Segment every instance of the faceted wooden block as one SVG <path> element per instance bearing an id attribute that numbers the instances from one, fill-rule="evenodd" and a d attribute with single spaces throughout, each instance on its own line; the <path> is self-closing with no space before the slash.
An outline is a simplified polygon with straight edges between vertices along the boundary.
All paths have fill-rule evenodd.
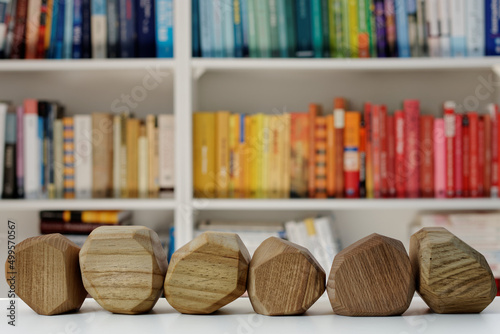
<path id="1" fill-rule="evenodd" d="M 162 293 L 163 283 L 168 264 L 166 255 L 156 233 L 151 229 L 140 226 L 106 226 L 95 229 L 89 236 L 80 253 L 80 263 L 83 281 L 85 287 L 91 296 L 105 309 L 113 313 L 138 314 L 150 311 Z"/>
<path id="2" fill-rule="evenodd" d="M 381 316 L 400 315 L 408 309 L 415 291 L 414 279 L 412 274 L 410 260 L 402 243 L 397 240 L 377 234 L 371 234 L 339 252 L 334 259 L 327 285 L 327 292 L 333 309 L 336 314 L 350 316 Z"/>
<path id="3" fill-rule="evenodd" d="M 274 237 L 269 237 L 256 250 L 250 264 L 248 284 L 247 288 L 251 303 L 255 312 L 265 315 L 297 315 L 306 312 L 324 292 L 326 275 L 324 271 L 310 252 L 305 248 L 284 240 Z"/>
<path id="4" fill-rule="evenodd" d="M 441 227 L 425 227 L 412 236 L 410 242 L 410 257 L 413 270 L 416 280 L 416 290 L 434 313 L 478 313 L 485 309 L 494 299 L 497 291 L 494 278 L 490 268 L 484 256 L 447 230 Z"/>
<path id="5" fill-rule="evenodd" d="M 247 279 L 248 267 L 250 260 L 250 256 L 248 251 L 238 235 L 233 233 L 211 232 L 205 232 L 175 252 L 172 256 L 165 279 L 164 288 L 164 294 L 171 306 L 181 313 L 192 314 L 210 314 L 239 297 L 245 292 Z"/>
<path id="6" fill-rule="evenodd" d="M 78 260 L 80 248 L 68 239 L 60 234 L 52 234 L 25 239 L 15 247 L 15 260 L 6 259 L 5 270 L 7 283 L 23 301 L 37 313 L 43 315 L 54 315 L 79 310 L 87 294 L 82 282 Z"/>

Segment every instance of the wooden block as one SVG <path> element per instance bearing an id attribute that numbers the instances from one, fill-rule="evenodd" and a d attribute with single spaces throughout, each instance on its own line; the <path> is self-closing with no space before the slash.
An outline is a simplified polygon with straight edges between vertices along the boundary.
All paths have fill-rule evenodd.
<path id="1" fill-rule="evenodd" d="M 164 289 L 165 296 L 171 306 L 181 313 L 192 314 L 210 314 L 239 297 L 245 292 L 247 279 L 248 267 L 250 260 L 249 252 L 237 234 L 218 232 L 205 232 L 175 252 L 172 256 L 165 280 Z"/>
<path id="2" fill-rule="evenodd" d="M 89 236 L 82 248 L 80 254 L 80 263 L 83 281 L 85 287 L 91 296 L 105 309 L 113 313 L 138 314 L 150 311 L 162 293 L 163 283 L 168 264 L 165 252 L 156 233 L 151 229 L 140 226 L 106 226 L 95 229 Z"/>
<path id="3" fill-rule="evenodd" d="M 269 237 L 256 250 L 250 264 L 248 284 L 247 288 L 251 303 L 255 312 L 265 315 L 297 315 L 306 312 L 324 292 L 326 276 L 324 271 L 310 252 L 305 248 L 284 240 L 274 237 Z"/>
<path id="4" fill-rule="evenodd" d="M 37 313 L 43 315 L 54 315 L 79 310 L 87 294 L 81 279 L 78 256 L 80 248 L 68 239 L 60 234 L 51 234 L 27 239 L 17 245 L 15 249 L 15 261 L 7 259 L 5 266 L 6 279 L 9 286 L 13 287 L 16 294 L 20 298 Z"/>
<path id="5" fill-rule="evenodd" d="M 494 299 L 497 291 L 493 274 L 484 256 L 444 228 L 440 227 L 425 227 L 412 236 L 410 242 L 410 256 L 412 267 L 416 280 L 416 290 L 434 313 L 478 313 L 485 309 Z"/>
<path id="6" fill-rule="evenodd" d="M 334 259 L 327 285 L 327 292 L 333 309 L 336 314 L 350 316 L 381 316 L 400 315 L 408 309 L 415 291 L 415 287 L 409 258 L 403 245 L 400 241 L 377 234 L 371 234 L 339 252 Z"/>

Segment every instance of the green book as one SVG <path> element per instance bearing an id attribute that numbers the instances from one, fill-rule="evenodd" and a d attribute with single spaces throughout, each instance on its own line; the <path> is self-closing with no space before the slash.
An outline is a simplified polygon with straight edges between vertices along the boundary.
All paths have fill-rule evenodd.
<path id="1" fill-rule="evenodd" d="M 369 36 L 369 44 L 370 56 L 373 57 L 377 57 L 376 40 L 376 26 L 375 17 L 374 10 L 375 12 L 374 0 L 365 0 L 367 4 L 366 6 L 367 14 L 367 25 Z"/>
<path id="2" fill-rule="evenodd" d="M 342 37 L 341 38 L 341 44 L 340 53 L 339 57 L 343 57 L 347 58 L 350 57 L 350 40 L 349 17 L 349 0 L 337 0 L 341 2 L 340 10 L 337 14 L 340 16 L 341 30 Z M 337 15 L 336 18 L 337 20 Z"/>
<path id="3" fill-rule="evenodd" d="M 248 0 L 248 36 L 249 52 L 249 56 L 253 58 L 259 57 L 258 46 L 257 26 L 256 17 L 256 0 Z"/>
<path id="4" fill-rule="evenodd" d="M 367 17 L 367 4 L 368 0 L 359 0 L 358 3 L 358 53 L 360 58 L 367 58 L 370 56 L 369 51 L 369 36 L 368 25 L 369 21 Z"/>
<path id="5" fill-rule="evenodd" d="M 322 7 L 321 0 L 311 0 L 311 17 L 312 27 L 313 43 L 314 57 L 318 58 L 322 57 L 323 51 L 323 35 L 322 28 L 323 30 L 321 9 Z"/>
<path id="6" fill-rule="evenodd" d="M 330 57 L 330 49 L 329 45 L 330 41 L 330 37 L 329 16 L 329 0 L 321 0 L 322 25 L 323 43 L 323 49 L 322 56 L 326 58 Z"/>
<path id="7" fill-rule="evenodd" d="M 269 11 L 270 39 L 271 57 L 279 57 L 280 55 L 279 31 L 278 24 L 278 17 L 277 0 L 269 0 Z"/>
<path id="8" fill-rule="evenodd" d="M 297 38 L 295 22 L 296 22 L 296 11 L 295 0 L 285 0 L 286 6 L 286 23 L 287 29 L 288 49 L 289 47 L 288 54 L 292 57 L 296 54 L 297 44 Z"/>
<path id="9" fill-rule="evenodd" d="M 258 49 L 258 53 L 259 57 L 266 58 L 271 57 L 271 37 L 269 5 L 267 0 L 256 0 L 256 21 L 257 29 Z"/>

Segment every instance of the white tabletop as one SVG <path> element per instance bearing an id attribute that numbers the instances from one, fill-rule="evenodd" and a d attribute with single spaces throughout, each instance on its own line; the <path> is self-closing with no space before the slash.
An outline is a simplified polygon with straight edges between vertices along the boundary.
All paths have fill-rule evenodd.
<path id="1" fill-rule="evenodd" d="M 415 298 L 409 309 L 403 316 L 385 317 L 346 317 L 333 314 L 328 299 L 322 298 L 303 316 L 272 317 L 255 314 L 248 299 L 241 298 L 211 315 L 181 315 L 169 306 L 165 299 L 161 298 L 151 313 L 133 316 L 112 314 L 104 310 L 92 299 L 87 299 L 78 313 L 55 316 L 39 316 L 21 301 L 17 301 L 16 328 L 7 324 L 6 310 L 9 299 L 0 299 L 1 316 L 0 333 L 25 333 L 58 334 L 107 333 L 133 334 L 158 333 L 172 334 L 177 333 L 215 333 L 219 334 L 232 333 L 243 334 L 266 333 L 280 334 L 309 333 L 385 333 L 396 333 L 400 334 L 413 333 L 455 333 L 500 333 L 500 297 L 496 299 L 491 305 L 480 314 L 443 315 L 430 313 L 427 307 L 420 298 Z"/>

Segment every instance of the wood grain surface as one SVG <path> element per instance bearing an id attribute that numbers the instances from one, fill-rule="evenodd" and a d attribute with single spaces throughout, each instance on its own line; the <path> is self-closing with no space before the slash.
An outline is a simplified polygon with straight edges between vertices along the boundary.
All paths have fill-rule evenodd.
<path id="1" fill-rule="evenodd" d="M 161 294 L 165 275 L 168 265 L 166 255 L 156 233 L 148 228 L 140 226 L 108 226 L 95 229 L 89 236 L 80 253 L 80 263 L 83 281 L 85 287 L 91 296 L 105 309 L 113 313 L 136 314 L 147 312 L 154 306 Z"/>
<path id="2" fill-rule="evenodd" d="M 417 291 L 434 313 L 479 313 L 493 301 L 497 291 L 494 278 L 490 268 L 484 256 L 471 247 L 447 230 L 441 227 L 425 227 L 412 236 L 410 242 L 410 257 L 413 270 L 416 280 L 416 287 Z"/>
<path id="3" fill-rule="evenodd" d="M 334 259 L 327 285 L 327 292 L 333 309 L 336 314 L 350 316 L 380 316 L 399 315 L 405 312 L 409 306 L 415 291 L 414 281 L 409 258 L 403 245 L 400 241 L 377 234 L 372 234 L 354 243 L 340 252 Z"/>
<path id="4" fill-rule="evenodd" d="M 194 314 L 210 314 L 239 297 L 245 292 L 250 258 L 249 252 L 237 234 L 218 232 L 205 232 L 182 247 L 173 254 L 165 279 L 164 294 L 171 306 L 181 313 Z"/>
<path id="5" fill-rule="evenodd" d="M 7 283 L 13 286 L 17 295 L 38 314 L 45 315 L 54 315 L 76 310 L 80 308 L 87 294 L 82 283 L 78 259 L 80 248 L 68 239 L 60 234 L 51 234 L 27 239 L 16 245 L 15 261 L 10 263 L 8 258 L 5 265 L 5 271 Z"/>
<path id="6" fill-rule="evenodd" d="M 257 248 L 250 264 L 249 275 L 247 287 L 251 303 L 255 312 L 265 315 L 295 315 L 305 313 L 323 293 L 325 289 L 326 274 L 311 253 L 305 248 L 284 240 L 274 237 L 267 239 Z"/>

